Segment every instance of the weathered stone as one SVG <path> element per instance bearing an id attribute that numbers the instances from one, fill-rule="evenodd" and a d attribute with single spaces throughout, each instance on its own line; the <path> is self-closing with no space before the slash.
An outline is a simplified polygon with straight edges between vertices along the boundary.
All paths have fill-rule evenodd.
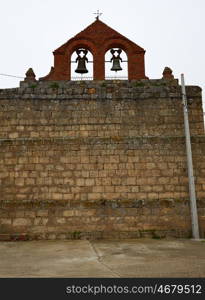
<path id="1" fill-rule="evenodd" d="M 13 226 L 24 226 L 31 225 L 31 220 L 27 218 L 17 218 L 13 220 Z"/>
<path id="2" fill-rule="evenodd" d="M 173 230 L 173 236 L 186 236 L 191 229 L 185 144 L 180 89 L 176 80 L 161 80 L 127 81 L 77 82 L 60 81 L 58 91 L 50 87 L 53 82 L 36 82 L 35 87 L 30 87 L 28 82 L 22 83 L 19 89 L 0 90 L 0 132 L 1 136 L 0 167 L 0 233 L 12 234 L 16 230 L 33 238 L 71 238 L 116 237 L 135 237 L 140 236 L 139 230 L 161 231 L 168 235 Z M 192 147 L 200 228 L 202 237 L 204 233 L 205 193 L 204 178 L 205 144 L 201 98 L 201 89 L 197 87 L 187 87 L 187 94 L 194 99 L 190 111 L 190 128 L 192 136 Z M 95 94 L 89 93 L 89 89 L 95 89 Z M 86 93 L 86 101 L 82 92 Z M 93 100 L 91 96 L 98 97 Z"/>
<path id="3" fill-rule="evenodd" d="M 48 216 L 48 210 L 39 210 L 36 212 L 36 216 L 39 217 L 44 217 Z"/>

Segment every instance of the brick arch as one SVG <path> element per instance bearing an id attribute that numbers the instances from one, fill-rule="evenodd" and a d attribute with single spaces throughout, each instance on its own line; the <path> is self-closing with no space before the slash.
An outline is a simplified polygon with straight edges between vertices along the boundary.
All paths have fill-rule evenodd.
<path id="1" fill-rule="evenodd" d="M 78 40 L 75 40 L 67 45 L 67 47 L 65 47 L 65 52 L 66 52 L 71 55 L 72 55 L 73 52 L 79 48 L 83 47 L 84 48 L 88 49 L 92 54 L 93 56 L 97 51 L 97 47 L 93 41 L 88 39 L 82 39 Z"/>
<path id="2" fill-rule="evenodd" d="M 54 53 L 54 67 L 48 75 L 40 79 L 43 80 L 70 80 L 71 78 L 71 57 L 74 51 L 82 47 L 87 49 L 92 53 L 93 57 L 96 55 L 97 49 L 96 45 L 90 40 L 88 39 L 81 39 L 77 40 L 72 40 L 68 42 L 52 53 Z"/>
<path id="3" fill-rule="evenodd" d="M 128 56 L 129 58 L 129 50 L 128 45 L 125 44 L 127 43 L 122 43 L 118 40 L 114 41 L 109 41 L 105 44 L 103 50 L 102 48 L 102 52 L 104 56 L 104 61 L 105 61 L 106 57 L 106 53 L 113 48 L 119 48 L 123 50 L 127 57 L 127 61 L 129 61 Z M 128 62 L 126 67 L 127 77 L 128 75 Z M 105 62 L 104 63 L 104 67 L 106 65 Z M 105 71 L 106 73 L 106 70 Z"/>
<path id="4" fill-rule="evenodd" d="M 136 45 L 133 45 L 133 43 L 123 39 L 108 39 L 104 45 L 104 46 L 102 50 L 104 56 L 109 49 L 114 48 L 120 48 L 126 53 L 128 60 L 128 80 L 137 79 L 141 79 L 146 78 L 144 69 L 144 55 L 145 51 L 141 48 Z"/>
<path id="5" fill-rule="evenodd" d="M 109 49 L 114 48 L 120 48 L 126 52 L 126 55 L 129 51 L 130 53 L 130 48 L 128 43 L 122 39 L 107 39 L 104 44 L 103 49 L 102 47 L 102 52 L 104 52 L 104 55 Z"/>
<path id="6" fill-rule="evenodd" d="M 101 49 L 101 53 L 103 57 L 103 60 L 105 60 L 105 55 L 108 50 L 112 48 L 121 48 L 126 54 L 129 62 L 129 58 L 130 48 L 128 43 L 122 39 L 113 39 L 107 38 L 109 39 L 106 39 L 102 48 Z M 102 68 L 102 77 L 105 78 L 105 61 Z M 128 78 L 129 80 L 129 75 Z"/>
<path id="7" fill-rule="evenodd" d="M 93 61 L 93 58 L 96 52 L 96 50 L 93 45 L 92 48 L 88 43 L 82 42 L 80 43 L 76 43 L 78 44 L 71 46 L 73 47 L 69 47 L 68 52 L 68 62 L 69 66 L 68 67 L 70 70 L 70 76 L 72 79 L 71 75 L 72 77 L 72 68 L 74 67 L 74 63 L 72 67 L 72 56 L 75 52 L 77 49 L 82 48 L 86 49 L 92 54 L 92 58 L 91 60 Z M 91 75 L 89 72 L 87 76 L 91 77 Z M 93 76 L 93 71 L 91 72 L 92 74 L 92 78 Z M 92 64 L 92 70 L 93 68 L 93 63 Z M 89 53 L 87 56 L 88 57 Z M 77 63 L 76 66 L 77 68 Z M 74 73 L 74 68 L 73 71 Z"/>
<path id="8" fill-rule="evenodd" d="M 71 78 L 71 57 L 74 52 L 79 48 L 84 48 L 90 51 L 93 57 L 93 61 L 94 59 L 95 54 L 96 56 L 97 49 L 96 45 L 90 40 L 86 39 L 82 39 L 80 40 L 74 41 L 68 45 L 65 51 L 67 55 L 67 62 L 68 66 L 67 66 L 69 70 L 69 78 Z"/>

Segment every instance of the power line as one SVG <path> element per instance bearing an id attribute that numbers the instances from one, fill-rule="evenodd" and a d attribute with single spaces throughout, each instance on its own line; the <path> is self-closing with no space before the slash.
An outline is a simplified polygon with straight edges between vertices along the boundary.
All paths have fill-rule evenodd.
<path id="1" fill-rule="evenodd" d="M 18 78 L 22 78 L 20 79 L 24 78 L 24 77 L 12 75 L 6 74 L 2 74 L 0 73 L 1 76 L 4 76 Z"/>

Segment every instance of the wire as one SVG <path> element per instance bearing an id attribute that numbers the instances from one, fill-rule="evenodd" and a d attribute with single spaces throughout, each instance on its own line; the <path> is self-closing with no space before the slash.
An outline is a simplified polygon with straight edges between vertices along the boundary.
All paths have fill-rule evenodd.
<path id="1" fill-rule="evenodd" d="M 2 74 L 0 73 L 1 76 L 4 76 L 18 78 L 24 78 L 24 77 L 12 75 L 6 74 Z"/>

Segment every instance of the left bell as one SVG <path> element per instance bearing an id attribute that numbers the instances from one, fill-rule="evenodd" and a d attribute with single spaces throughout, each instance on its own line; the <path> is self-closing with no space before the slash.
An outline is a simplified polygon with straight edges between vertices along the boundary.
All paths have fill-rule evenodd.
<path id="1" fill-rule="evenodd" d="M 78 56 L 76 59 L 76 63 L 78 60 L 78 65 L 75 71 L 77 73 L 82 73 L 80 74 L 87 73 L 88 73 L 88 71 L 86 67 L 86 62 L 88 62 L 88 60 L 86 56 L 87 52 L 87 50 L 81 49 L 82 50 L 77 50 L 76 52 Z M 81 52 L 85 53 L 84 54 L 84 55 L 82 58 L 80 55 Z"/>

